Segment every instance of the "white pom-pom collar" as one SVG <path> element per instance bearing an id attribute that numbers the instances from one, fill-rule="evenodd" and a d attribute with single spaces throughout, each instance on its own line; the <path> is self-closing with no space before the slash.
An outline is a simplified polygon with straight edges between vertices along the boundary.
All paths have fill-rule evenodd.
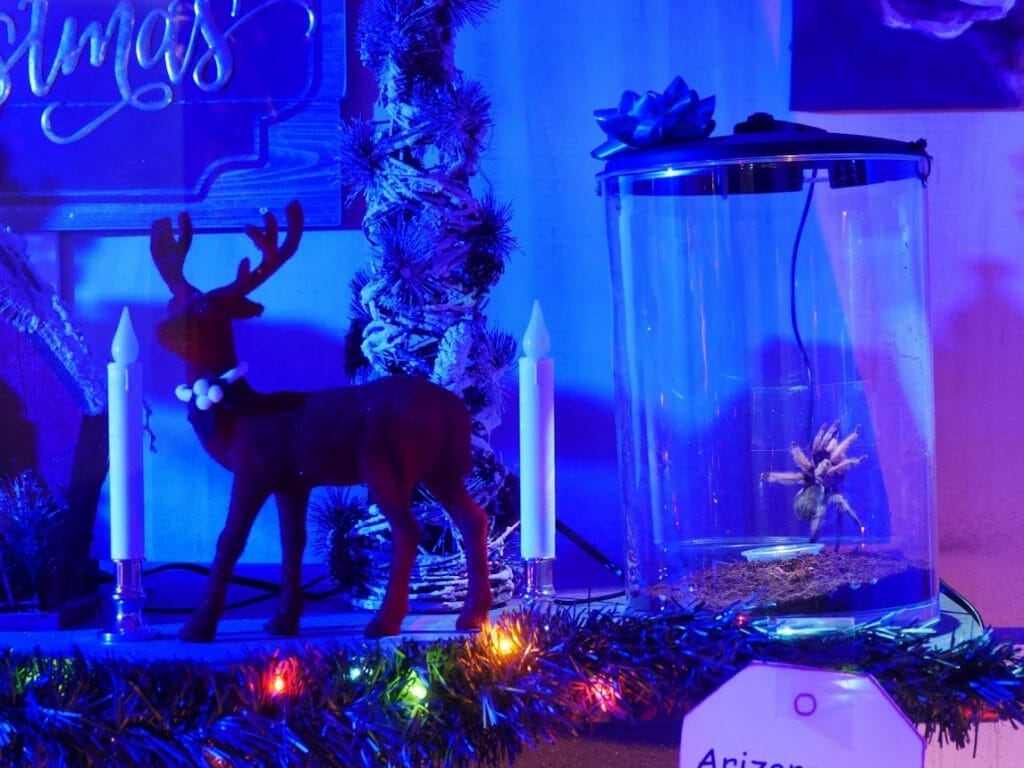
<path id="1" fill-rule="evenodd" d="M 244 376 L 248 369 L 247 363 L 241 361 L 237 366 L 212 379 L 202 378 L 197 379 L 190 387 L 184 384 L 176 386 L 175 393 L 176 398 L 185 403 L 194 401 L 197 408 L 202 411 L 207 411 L 224 399 L 225 394 L 223 386 L 231 384 Z"/>

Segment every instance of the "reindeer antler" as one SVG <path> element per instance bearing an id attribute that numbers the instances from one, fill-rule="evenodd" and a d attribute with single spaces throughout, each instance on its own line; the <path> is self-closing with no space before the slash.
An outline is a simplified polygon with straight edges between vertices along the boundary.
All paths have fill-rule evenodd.
<path id="1" fill-rule="evenodd" d="M 151 228 L 150 250 L 159 273 L 175 297 L 195 293 L 199 291 L 185 279 L 183 272 L 184 261 L 192 242 L 193 231 L 190 216 L 183 211 L 178 218 L 181 235 L 175 239 L 171 222 L 169 218 L 160 219 L 154 222 Z"/>
<path id="2" fill-rule="evenodd" d="M 278 247 L 278 222 L 272 213 L 265 214 L 265 228 L 261 229 L 254 225 L 247 226 L 245 232 L 262 254 L 261 262 L 255 269 L 251 269 L 250 260 L 246 257 L 239 265 L 237 275 L 234 282 L 220 290 L 244 296 L 257 288 L 273 275 L 296 251 L 302 234 L 304 219 L 302 208 L 297 201 L 293 201 L 286 208 L 288 232 L 283 243 Z"/>

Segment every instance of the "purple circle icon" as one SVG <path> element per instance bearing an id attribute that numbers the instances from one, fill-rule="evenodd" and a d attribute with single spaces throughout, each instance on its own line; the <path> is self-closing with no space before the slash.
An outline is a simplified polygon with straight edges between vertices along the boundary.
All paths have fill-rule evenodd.
<path id="1" fill-rule="evenodd" d="M 817 706 L 817 702 L 814 696 L 809 693 L 799 693 L 794 700 L 794 709 L 797 714 L 804 717 L 812 715 L 816 710 Z"/>

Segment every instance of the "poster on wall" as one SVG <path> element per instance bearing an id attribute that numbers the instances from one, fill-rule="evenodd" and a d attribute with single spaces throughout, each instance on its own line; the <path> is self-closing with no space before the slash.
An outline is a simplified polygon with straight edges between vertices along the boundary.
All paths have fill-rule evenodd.
<path id="1" fill-rule="evenodd" d="M 1024 0 L 944 0 L 940 3 L 915 0 L 794 0 L 791 107 L 795 110 L 818 111 L 841 110 L 1020 109 L 1024 104 Z"/>
<path id="2" fill-rule="evenodd" d="M 201 229 L 234 228 L 258 218 L 263 208 L 281 210 L 290 199 L 301 199 L 311 228 L 340 225 L 342 204 L 337 153 L 340 104 L 345 92 L 345 12 L 342 0 L 71 0 L 0 0 L 0 224 L 20 230 L 95 230 L 117 232 L 146 230 L 153 220 L 186 206 Z"/>

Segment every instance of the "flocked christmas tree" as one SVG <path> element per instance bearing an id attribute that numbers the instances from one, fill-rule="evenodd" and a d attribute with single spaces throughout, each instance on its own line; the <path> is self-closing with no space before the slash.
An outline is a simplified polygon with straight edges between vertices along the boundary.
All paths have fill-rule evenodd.
<path id="1" fill-rule="evenodd" d="M 479 22 L 493 4 L 488 0 L 370 0 L 362 6 L 358 35 L 360 58 L 378 80 L 378 120 L 355 120 L 342 127 L 343 180 L 366 201 L 363 230 L 371 246 L 371 261 L 353 280 L 352 322 L 347 341 L 347 368 L 357 380 L 392 374 L 423 376 L 461 395 L 472 411 L 474 430 L 474 470 L 468 484 L 470 492 L 492 515 L 492 586 L 499 600 L 510 596 L 513 571 L 502 563 L 503 540 L 515 515 L 516 484 L 489 444 L 491 432 L 500 422 L 504 381 L 516 355 L 517 342 L 511 335 L 488 327 L 483 311 L 488 293 L 498 279 L 515 244 L 508 228 L 510 212 L 489 194 L 477 195 L 471 187 L 490 122 L 488 98 L 478 83 L 465 79 L 453 62 L 453 34 L 460 25 Z M 356 603 L 375 606 L 385 582 L 389 543 L 383 518 L 359 499 L 335 496 L 319 509 L 331 571 Z M 414 610 L 457 606 L 462 599 L 461 548 L 443 510 L 433 500 L 420 495 L 413 503 L 426 533 L 411 596 Z"/>

